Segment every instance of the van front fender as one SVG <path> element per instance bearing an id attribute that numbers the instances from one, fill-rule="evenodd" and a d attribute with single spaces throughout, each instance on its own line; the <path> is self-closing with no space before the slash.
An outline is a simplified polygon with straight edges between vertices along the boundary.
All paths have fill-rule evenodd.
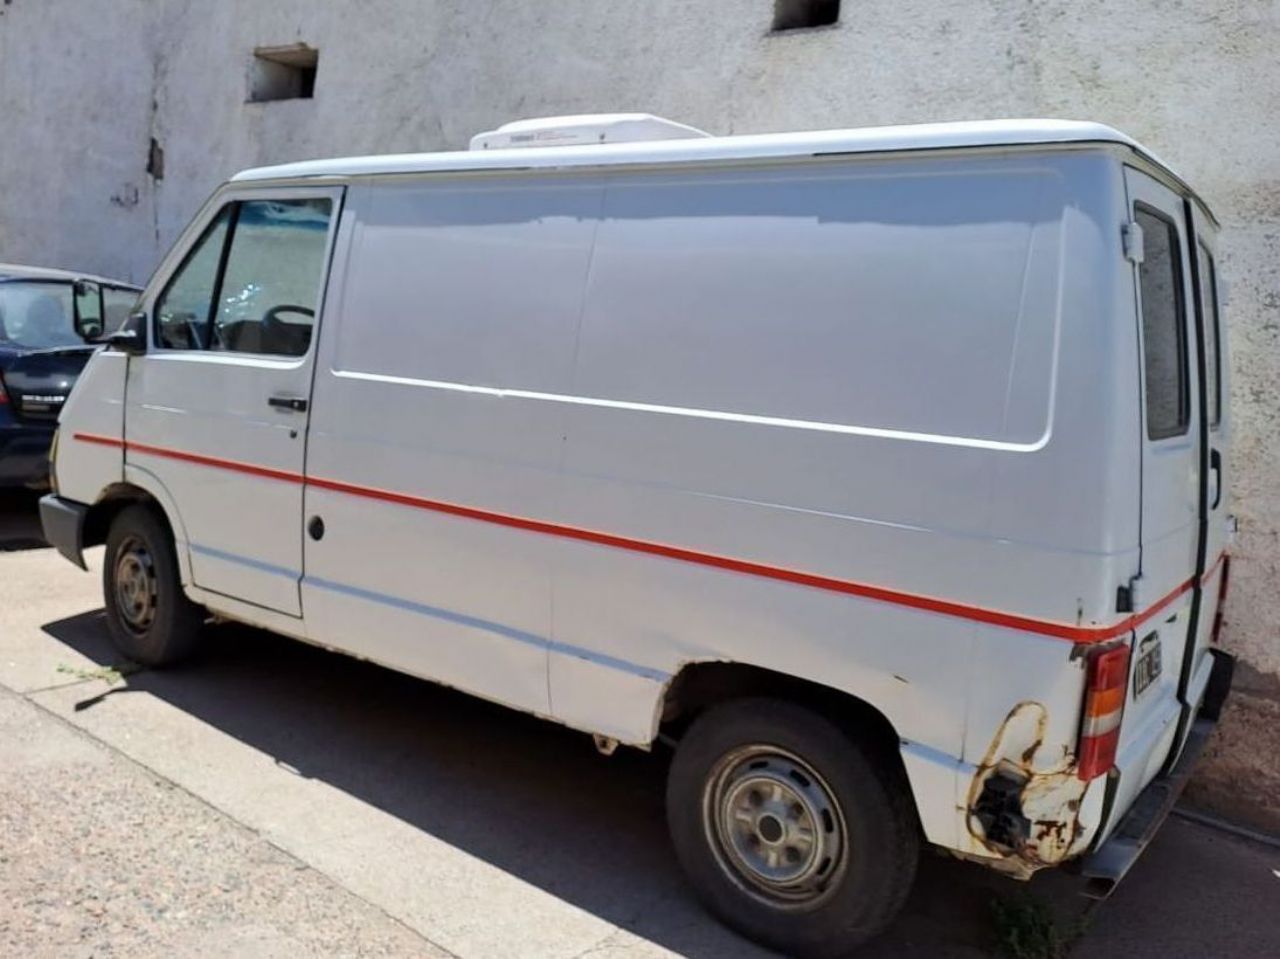
<path id="1" fill-rule="evenodd" d="M 127 460 L 124 467 L 125 483 L 141 490 L 160 507 L 174 535 L 175 550 L 179 571 L 180 582 L 185 588 L 193 584 L 187 533 L 179 510 L 174 499 L 163 482 L 152 472 Z"/>

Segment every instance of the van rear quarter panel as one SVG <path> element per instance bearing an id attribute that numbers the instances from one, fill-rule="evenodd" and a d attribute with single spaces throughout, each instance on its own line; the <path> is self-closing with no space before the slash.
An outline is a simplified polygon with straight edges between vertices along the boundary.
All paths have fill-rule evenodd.
<path id="1" fill-rule="evenodd" d="M 1137 569 L 1136 365 L 1131 326 L 1116 325 L 1119 211 L 1109 156 L 1083 153 L 859 162 L 745 174 L 637 175 L 610 180 L 588 279 L 572 394 L 617 404 L 568 403 L 561 523 L 1066 624 L 1113 623 L 1116 587 Z M 818 589 L 573 542 L 560 543 L 554 580 L 555 640 L 674 675 L 690 661 L 729 660 L 756 664 L 849 691 L 885 713 L 903 740 L 909 773 L 933 808 L 921 810 L 932 839 L 983 854 L 958 815 L 973 775 L 1019 702 L 1042 703 L 1046 720 L 1033 769 L 1063 768 L 1076 744 L 1082 669 L 1068 642 Z M 621 729 L 625 740 L 646 741 L 654 731 L 654 701 L 638 677 L 553 650 L 550 663 L 552 709 L 573 726 Z"/>

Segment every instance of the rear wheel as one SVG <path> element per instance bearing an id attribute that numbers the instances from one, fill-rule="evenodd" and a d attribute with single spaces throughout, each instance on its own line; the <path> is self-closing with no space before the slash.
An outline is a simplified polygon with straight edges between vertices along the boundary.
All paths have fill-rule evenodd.
<path id="1" fill-rule="evenodd" d="M 918 836 L 908 794 L 898 772 L 824 718 L 789 702 L 752 698 L 715 707 L 697 720 L 680 743 L 671 768 L 667 797 L 669 824 L 679 859 L 707 906 L 731 927 L 788 955 L 841 956 L 881 931 L 901 908 L 914 877 L 918 854 Z"/>
<path id="2" fill-rule="evenodd" d="M 150 666 L 169 665 L 190 657 L 198 647 L 204 616 L 202 608 L 188 600 L 182 590 L 172 536 L 166 525 L 148 508 L 138 505 L 126 508 L 113 520 L 107 538 L 103 574 L 104 597 L 109 631 L 116 647 L 129 659 Z"/>

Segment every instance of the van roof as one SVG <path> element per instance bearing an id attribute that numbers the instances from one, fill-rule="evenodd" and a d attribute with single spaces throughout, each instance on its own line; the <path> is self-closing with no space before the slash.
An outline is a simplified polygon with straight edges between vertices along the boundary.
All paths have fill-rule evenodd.
<path id="1" fill-rule="evenodd" d="M 1107 125 L 1092 122 L 1049 119 L 1006 119 L 872 127 L 855 129 L 680 139 L 586 145 L 363 156 L 305 161 L 245 170 L 233 176 L 233 181 L 421 173 L 512 170 L 727 161 L 848 154 L 1091 143 L 1106 143 L 1124 146 L 1159 166 L 1189 192 L 1190 188 L 1173 170 L 1137 141 Z"/>

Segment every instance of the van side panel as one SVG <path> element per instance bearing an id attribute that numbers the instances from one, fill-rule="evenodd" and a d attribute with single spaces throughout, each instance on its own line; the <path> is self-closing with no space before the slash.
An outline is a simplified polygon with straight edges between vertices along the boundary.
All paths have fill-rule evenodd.
<path id="1" fill-rule="evenodd" d="M 1070 803 L 1080 814 L 1067 842 L 1084 842 L 1101 813 L 1102 789 L 1067 784 L 1078 728 L 1083 668 L 1070 641 L 822 584 L 852 584 L 1075 627 L 1115 622 L 1115 588 L 1137 569 L 1134 351 L 1114 343 L 1114 158 L 1102 152 L 795 163 L 766 169 L 412 178 L 353 186 L 347 202 L 359 219 L 346 269 L 335 268 L 315 385 L 304 515 L 324 517 L 324 539 L 305 543 L 304 609 L 309 638 L 636 745 L 653 739 L 667 685 L 686 664 L 719 659 L 753 664 L 842 689 L 879 709 L 895 727 L 928 838 L 971 855 L 997 857 L 970 812 L 992 758 L 1020 743 L 1044 803 Z"/>
<path id="2" fill-rule="evenodd" d="M 585 274 L 600 204 L 600 187 L 579 180 L 567 185 L 506 178 L 481 181 L 371 183 L 352 189 L 349 201 L 358 221 L 335 315 L 325 318 L 308 449 L 305 515 L 324 518 L 323 540 L 307 539 L 303 597 L 309 638 L 539 714 L 549 712 L 545 662 L 551 630 L 551 542 L 545 537 L 387 498 L 392 492 L 519 517 L 554 514 L 562 446 L 562 410 L 556 405 L 500 394 L 502 387 L 562 392 L 568 385 Z"/>

